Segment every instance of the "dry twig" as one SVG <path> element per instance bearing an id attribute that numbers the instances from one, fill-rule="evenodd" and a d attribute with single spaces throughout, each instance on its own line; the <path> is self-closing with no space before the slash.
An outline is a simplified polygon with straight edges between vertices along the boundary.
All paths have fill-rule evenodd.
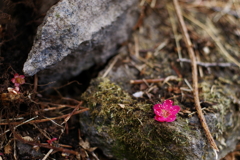
<path id="1" fill-rule="evenodd" d="M 176 51 L 177 49 L 179 59 L 183 58 L 182 57 L 180 42 L 179 42 L 182 37 L 177 32 L 177 26 L 175 21 L 174 16 L 173 10 L 171 10 L 169 5 L 167 5 L 167 9 L 170 17 L 170 20 L 174 36 L 176 47 Z M 182 68 L 182 63 L 180 63 L 180 64 Z"/>
<path id="2" fill-rule="evenodd" d="M 53 151 L 53 149 L 50 149 L 46 155 L 44 156 L 42 160 L 46 160 Z"/>
<path id="3" fill-rule="evenodd" d="M 29 123 L 32 121 L 34 121 L 32 120 L 36 118 L 39 116 L 36 116 L 23 122 L 14 122 L 12 123 L 17 123 L 18 125 L 13 128 L 14 130 L 18 127 L 24 124 Z M 0 134 L 0 136 L 1 136 L 10 131 L 10 129 L 7 130 Z M 8 125 L 10 123 L 1 123 L 4 125 Z M 0 123 L 0 125 L 1 125 L 1 124 Z"/>
<path id="4" fill-rule="evenodd" d="M 237 66 L 235 64 L 231 63 L 215 63 L 201 62 L 196 62 L 197 65 L 202 66 L 207 68 L 210 67 L 218 67 L 216 66 L 223 67 L 228 67 Z M 191 60 L 183 58 L 179 59 L 176 61 L 183 62 L 191 63 Z"/>
<path id="5" fill-rule="evenodd" d="M 105 72 L 102 77 L 105 78 L 114 66 L 118 60 L 119 58 L 119 56 L 117 55 L 109 66 L 109 67 Z"/>
<path id="6" fill-rule="evenodd" d="M 67 149 L 61 147 L 57 147 L 46 144 L 39 143 L 37 142 L 24 140 L 22 137 L 15 132 L 13 132 L 14 136 L 17 140 L 22 142 L 26 144 L 32 145 L 33 146 L 37 146 L 45 148 L 52 149 L 56 151 L 61 151 L 59 152 L 67 153 L 75 155 L 78 155 L 79 153 L 75 151 Z"/>
<path id="7" fill-rule="evenodd" d="M 73 113 L 66 114 L 61 116 L 49 118 L 41 119 L 37 120 L 33 120 L 30 122 L 25 122 L 28 123 L 40 123 L 49 121 L 59 119 L 65 118 L 70 116 L 78 114 L 89 110 L 89 108 L 84 108 L 86 109 L 83 109 L 76 111 Z M 5 122 L 4 123 L 0 123 L 0 125 L 10 125 L 8 124 L 14 125 L 23 124 L 20 122 L 13 122 L 9 123 Z"/>
<path id="8" fill-rule="evenodd" d="M 204 29 L 213 40 L 218 48 L 221 54 L 225 57 L 230 61 L 237 65 L 239 67 L 240 67 L 240 63 L 232 56 L 231 56 L 221 43 L 218 37 L 216 36 L 215 35 L 213 31 L 212 27 L 208 27 L 199 21 L 193 18 L 192 16 L 188 15 L 184 15 L 184 17 L 191 21 L 195 24 L 199 26 L 200 28 Z M 210 23 L 210 20 L 208 20 L 208 23 Z"/>
<path id="9" fill-rule="evenodd" d="M 148 83 L 157 83 L 162 82 L 166 79 L 164 78 L 160 78 L 158 79 L 151 79 L 137 80 L 130 80 L 130 83 L 133 84 L 139 84 L 147 82 Z"/>
<path id="10" fill-rule="evenodd" d="M 178 1 L 179 0 L 173 0 L 174 5 L 177 15 L 180 25 L 184 40 L 184 41 L 186 44 L 188 50 L 189 56 L 191 60 L 192 73 L 193 85 L 193 90 L 195 105 L 201 124 L 206 134 L 207 138 L 210 143 L 211 147 L 215 150 L 213 151 L 219 151 L 219 150 L 210 132 L 201 108 L 199 100 L 198 89 L 198 81 L 197 70 L 197 66 L 194 51 L 192 47 L 192 44 L 189 37 L 187 30 L 181 11 Z"/>

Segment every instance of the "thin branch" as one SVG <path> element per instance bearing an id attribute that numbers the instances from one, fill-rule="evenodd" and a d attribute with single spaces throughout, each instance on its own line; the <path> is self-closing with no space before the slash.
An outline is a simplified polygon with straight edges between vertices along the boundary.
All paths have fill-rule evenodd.
<path id="1" fill-rule="evenodd" d="M 33 146 L 37 146 L 45 148 L 52 149 L 56 151 L 61 151 L 59 152 L 67 153 L 75 155 L 78 155 L 79 153 L 75 151 L 66 149 L 61 147 L 57 147 L 40 143 L 37 142 L 24 140 L 21 136 L 14 132 L 13 131 L 14 136 L 17 140 L 22 142 L 26 144 L 32 145 Z"/>
<path id="2" fill-rule="evenodd" d="M 230 61 L 237 65 L 239 68 L 240 66 L 240 64 L 237 59 L 236 59 L 227 52 L 227 51 L 221 43 L 219 39 L 219 38 L 216 37 L 213 32 L 213 29 L 210 28 L 205 25 L 199 21 L 188 15 L 184 15 L 184 17 L 191 21 L 195 24 L 199 26 L 200 28 L 204 29 L 213 40 L 220 51 L 220 53 L 224 56 Z"/>
<path id="3" fill-rule="evenodd" d="M 162 82 L 166 79 L 165 78 L 161 78 L 159 79 L 151 79 L 137 80 L 130 80 L 130 83 L 133 84 L 139 84 L 147 82 L 148 83 L 157 83 Z"/>
<path id="4" fill-rule="evenodd" d="M 202 66 L 207 68 L 210 67 L 217 67 L 215 66 L 224 67 L 228 67 L 237 66 L 235 64 L 231 63 L 215 63 L 201 62 L 196 62 L 197 65 Z M 179 59 L 176 61 L 183 62 L 191 63 L 191 60 L 184 58 L 180 58 L 182 59 Z"/>
<path id="5" fill-rule="evenodd" d="M 84 108 L 86 109 L 83 109 L 76 111 L 73 113 L 71 113 L 64 115 L 56 117 L 49 118 L 36 120 L 32 120 L 31 122 L 25 122 L 28 123 L 40 123 L 53 120 L 65 118 L 70 116 L 68 115 L 75 115 L 89 110 L 89 108 Z M 22 123 L 20 122 L 12 122 L 8 123 L 0 123 L 0 127 L 2 125 L 7 125 L 11 124 L 12 125 L 17 125 Z"/>
<path id="6" fill-rule="evenodd" d="M 182 57 L 180 42 L 179 42 L 181 38 L 181 37 L 179 34 L 178 36 L 177 29 L 176 21 L 173 14 L 173 10 L 171 10 L 169 5 L 167 5 L 167 9 L 170 17 L 170 20 L 174 36 L 176 47 L 176 51 L 177 49 L 179 59 L 183 58 Z M 182 63 L 180 63 L 181 68 L 182 67 Z"/>
<path id="7" fill-rule="evenodd" d="M 144 84 L 153 83 L 157 83 L 161 82 L 165 83 L 171 80 L 177 81 L 181 81 L 183 79 L 179 78 L 175 77 L 177 76 L 169 76 L 165 78 L 153 79 L 148 79 L 134 80 L 130 80 L 130 83 L 133 84 L 137 84 L 146 83 Z"/>
<path id="8" fill-rule="evenodd" d="M 46 160 L 53 151 L 53 149 L 50 149 L 46 155 L 44 156 L 42 160 Z"/>
<path id="9" fill-rule="evenodd" d="M 199 100 L 198 89 L 198 81 L 197 70 L 197 66 L 194 51 L 192 47 L 192 44 L 189 37 L 187 30 L 181 11 L 178 1 L 179 0 L 173 0 L 174 5 L 177 15 L 180 25 L 183 36 L 184 41 L 186 44 L 188 50 L 189 56 L 191 60 L 192 73 L 193 85 L 193 90 L 195 106 L 202 126 L 206 134 L 207 138 L 210 143 L 211 147 L 216 151 L 220 151 L 219 150 L 210 132 L 201 108 Z"/>
<path id="10" fill-rule="evenodd" d="M 81 104 L 80 102 L 79 105 L 70 113 L 69 114 L 64 120 L 65 121 L 61 123 L 61 125 L 65 123 L 67 123 L 67 122 L 71 117 L 73 115 L 77 112 Z"/>
<path id="11" fill-rule="evenodd" d="M 118 54 L 111 63 L 109 67 L 105 72 L 102 77 L 105 78 L 112 69 L 118 60 L 119 58 Z"/>
<path id="12" fill-rule="evenodd" d="M 33 119 L 37 118 L 39 116 L 36 116 L 23 122 L 16 122 L 18 125 L 13 128 L 14 130 L 18 127 L 22 125 L 30 122 L 34 120 Z M 6 133 L 10 131 L 10 129 L 7 130 L 0 134 L 0 136 L 1 136 Z M 2 123 L 5 125 L 10 124 L 8 123 Z M 14 121 L 13 123 L 15 123 Z"/>

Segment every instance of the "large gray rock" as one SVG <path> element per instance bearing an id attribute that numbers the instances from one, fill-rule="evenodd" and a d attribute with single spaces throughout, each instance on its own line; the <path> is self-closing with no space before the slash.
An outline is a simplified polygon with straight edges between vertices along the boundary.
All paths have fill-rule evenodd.
<path id="1" fill-rule="evenodd" d="M 116 52 L 117 46 L 128 39 L 131 30 L 137 20 L 138 0 L 127 0 L 123 1 L 113 0 L 65 0 L 61 0 L 49 10 L 41 26 L 40 25 L 32 48 L 29 54 L 27 61 L 25 62 L 23 70 L 25 74 L 31 76 L 42 70 L 39 74 L 42 82 L 47 82 L 60 79 L 62 80 L 72 78 L 70 77 L 75 76 L 81 72 L 96 64 L 102 64 L 106 62 L 109 57 L 113 56 Z"/>

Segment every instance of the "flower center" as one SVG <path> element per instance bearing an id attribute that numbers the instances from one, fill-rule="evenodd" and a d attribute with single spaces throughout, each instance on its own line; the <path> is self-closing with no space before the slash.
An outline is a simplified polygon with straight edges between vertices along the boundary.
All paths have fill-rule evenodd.
<path id="1" fill-rule="evenodd" d="M 24 82 L 24 79 L 20 78 L 16 78 L 16 83 L 21 84 L 25 83 Z"/>
<path id="2" fill-rule="evenodd" d="M 164 109 L 162 109 L 162 116 L 165 118 L 169 116 L 170 114 L 170 112 Z"/>

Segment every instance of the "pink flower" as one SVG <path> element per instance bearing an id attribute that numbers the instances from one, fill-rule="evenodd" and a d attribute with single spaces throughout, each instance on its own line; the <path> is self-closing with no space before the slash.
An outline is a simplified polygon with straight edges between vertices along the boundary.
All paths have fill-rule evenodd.
<path id="1" fill-rule="evenodd" d="M 173 101 L 171 100 L 166 100 L 161 104 L 155 104 L 153 108 L 154 110 L 155 115 L 156 113 L 155 118 L 155 120 L 161 122 L 171 122 L 175 120 L 176 118 L 176 114 L 180 111 L 180 107 L 176 105 L 177 106 L 173 106 Z"/>
<path id="2" fill-rule="evenodd" d="M 20 85 L 25 83 L 25 76 L 24 75 L 20 75 L 16 73 L 14 76 L 15 77 L 11 79 L 12 83 L 15 83 L 13 84 L 17 87 L 21 86 Z"/>
<path id="3" fill-rule="evenodd" d="M 47 140 L 48 145 L 49 144 L 52 144 L 52 142 L 57 140 L 57 138 L 52 138 L 51 140 Z"/>

